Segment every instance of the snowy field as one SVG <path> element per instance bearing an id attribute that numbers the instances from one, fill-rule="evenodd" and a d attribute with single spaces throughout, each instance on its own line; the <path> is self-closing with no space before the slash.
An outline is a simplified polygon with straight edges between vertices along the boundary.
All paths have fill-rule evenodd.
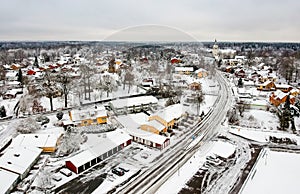
<path id="1" fill-rule="evenodd" d="M 263 110 L 259 110 L 252 109 L 248 110 L 243 113 L 243 117 L 240 121 L 240 125 L 242 126 L 246 126 L 255 128 L 270 129 L 270 130 L 277 129 L 278 126 L 279 128 L 279 120 L 278 116 L 274 113 L 268 112 Z"/>
<path id="2" fill-rule="evenodd" d="M 240 194 L 280 194 L 284 193 L 293 194 L 299 194 L 299 189 L 300 169 L 299 164 L 300 158 L 300 154 L 283 152 L 279 152 L 273 151 L 266 149 L 257 163 L 255 167 L 251 172 L 244 188 Z"/>

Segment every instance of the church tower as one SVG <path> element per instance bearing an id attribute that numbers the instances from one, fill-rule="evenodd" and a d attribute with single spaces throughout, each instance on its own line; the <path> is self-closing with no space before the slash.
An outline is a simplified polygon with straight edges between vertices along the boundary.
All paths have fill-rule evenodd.
<path id="1" fill-rule="evenodd" d="M 217 44 L 217 40 L 215 38 L 215 42 L 213 46 L 212 53 L 216 60 L 217 58 L 218 60 L 219 54 L 219 48 Z"/>

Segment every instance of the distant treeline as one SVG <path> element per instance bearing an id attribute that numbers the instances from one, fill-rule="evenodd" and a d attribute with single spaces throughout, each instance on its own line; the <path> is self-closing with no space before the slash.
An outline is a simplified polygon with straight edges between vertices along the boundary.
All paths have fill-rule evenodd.
<path id="1" fill-rule="evenodd" d="M 183 45 L 192 45 L 194 46 L 198 44 L 208 48 L 212 48 L 214 42 L 121 42 L 99 41 L 2 41 L 0 44 L 0 50 L 14 49 L 21 48 L 28 49 L 43 48 L 48 49 L 57 48 L 65 46 L 71 46 L 75 47 L 86 46 L 97 46 L 104 45 L 108 46 L 125 45 L 135 46 L 152 45 L 162 45 L 166 46 Z M 283 48 L 295 50 L 300 50 L 300 43 L 278 42 L 218 42 L 219 48 L 232 48 L 236 47 L 248 49 L 247 48 L 255 49 L 266 48 L 281 49 Z"/>

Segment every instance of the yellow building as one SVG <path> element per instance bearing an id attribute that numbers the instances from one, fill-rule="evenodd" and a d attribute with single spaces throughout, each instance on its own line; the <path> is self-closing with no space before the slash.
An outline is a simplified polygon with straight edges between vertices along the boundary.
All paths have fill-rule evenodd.
<path id="1" fill-rule="evenodd" d="M 77 126 L 86 126 L 91 125 L 102 124 L 107 123 L 107 114 L 106 110 L 104 106 L 100 106 L 102 107 L 96 107 L 91 109 L 79 110 L 73 110 L 69 112 L 70 119 L 74 125 L 75 124 Z"/>
<path id="2" fill-rule="evenodd" d="M 260 84 L 257 86 L 257 90 L 268 91 L 270 91 L 275 90 L 276 86 L 275 86 L 274 82 L 267 80 L 269 81 L 267 81 L 262 84 Z"/>
<path id="3" fill-rule="evenodd" d="M 144 124 L 142 124 L 140 128 L 145 131 L 151 132 L 157 134 L 161 133 L 160 132 L 164 133 L 162 132 L 167 132 L 167 129 L 163 124 L 156 120 L 151 120 Z"/>
<path id="4" fill-rule="evenodd" d="M 175 104 L 170 106 L 169 106 L 162 110 L 161 110 L 154 114 L 149 117 L 149 121 L 151 121 L 155 120 L 159 122 L 165 126 L 167 131 L 167 129 L 172 129 L 176 122 L 183 114 L 183 108 L 181 104 Z"/>

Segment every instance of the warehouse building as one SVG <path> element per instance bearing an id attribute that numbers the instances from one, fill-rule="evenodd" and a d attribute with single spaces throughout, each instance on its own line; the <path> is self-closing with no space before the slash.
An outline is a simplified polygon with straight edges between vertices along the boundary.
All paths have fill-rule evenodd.
<path id="1" fill-rule="evenodd" d="M 65 161 L 66 167 L 77 174 L 82 172 L 88 169 L 98 163 L 106 159 L 120 151 L 127 146 L 131 144 L 131 136 L 119 129 L 111 132 L 100 134 L 87 134 L 88 139 L 85 145 L 86 149 L 73 156 L 69 158 Z"/>
<path id="2" fill-rule="evenodd" d="M 37 147 L 42 149 L 44 153 L 45 152 L 48 153 L 52 153 L 56 151 L 59 140 L 61 138 L 62 134 L 20 134 L 15 138 L 14 138 L 12 142 L 11 147 Z"/>

